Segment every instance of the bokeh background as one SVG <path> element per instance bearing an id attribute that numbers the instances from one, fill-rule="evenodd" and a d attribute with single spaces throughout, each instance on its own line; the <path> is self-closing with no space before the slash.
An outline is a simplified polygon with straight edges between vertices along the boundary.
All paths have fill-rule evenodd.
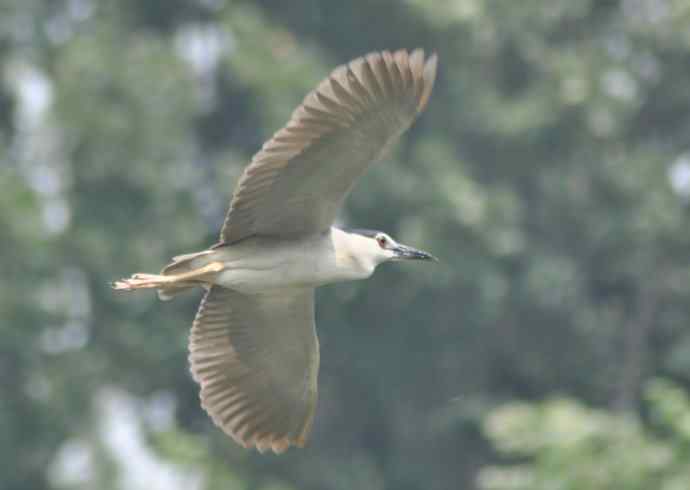
<path id="1" fill-rule="evenodd" d="M 0 489 L 449 490 L 687 490 L 690 486 L 690 2 L 686 0 L 361 0 L 339 1 L 297 0 L 0 0 Z M 386 230 L 401 241 L 433 252 L 442 263 L 384 265 L 369 281 L 331 286 L 318 291 L 317 316 L 322 349 L 319 408 L 309 446 L 278 457 L 244 451 L 216 429 L 202 410 L 187 368 L 186 338 L 200 296 L 199 292 L 162 305 L 152 293 L 114 295 L 108 282 L 135 271 L 157 271 L 172 255 L 199 250 L 214 243 L 237 176 L 263 141 L 280 128 L 301 98 L 335 66 L 373 50 L 420 47 L 439 52 L 441 71 L 428 109 L 387 160 L 372 168 L 353 193 L 341 218 L 345 224 Z"/>

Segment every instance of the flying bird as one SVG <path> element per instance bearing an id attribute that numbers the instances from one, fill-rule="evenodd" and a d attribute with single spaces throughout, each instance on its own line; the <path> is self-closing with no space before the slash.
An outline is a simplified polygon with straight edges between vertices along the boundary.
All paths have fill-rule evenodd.
<path id="1" fill-rule="evenodd" d="M 308 95 L 292 115 L 288 123 L 261 147 L 239 179 L 217 244 L 204 251 L 174 257 L 159 275 L 139 273 L 113 283 L 114 290 L 156 289 L 162 301 L 194 287 L 203 287 L 206 291 L 192 325 L 189 341 L 189 359 L 192 376 L 200 386 L 200 402 L 215 423 L 241 446 L 283 453 L 291 444 L 303 448 L 311 428 L 316 407 L 319 352 L 314 315 L 314 288 L 325 284 L 368 278 L 382 262 L 406 260 L 434 260 L 432 255 L 397 242 L 383 231 L 339 229 L 333 225 L 338 211 L 356 179 L 394 143 L 427 105 L 436 74 L 437 55 L 426 58 L 422 50 L 372 53 L 337 68 Z"/>

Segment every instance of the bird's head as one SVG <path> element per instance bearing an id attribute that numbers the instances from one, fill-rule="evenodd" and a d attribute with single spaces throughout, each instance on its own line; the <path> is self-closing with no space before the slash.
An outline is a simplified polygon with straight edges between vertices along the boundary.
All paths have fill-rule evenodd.
<path id="1" fill-rule="evenodd" d="M 438 261 L 438 259 L 431 254 L 397 242 L 387 234 L 380 231 L 359 229 L 348 230 L 348 232 L 357 236 L 356 245 L 356 254 L 361 258 L 367 258 L 377 265 L 384 262 L 392 261 L 415 260 L 429 260 Z"/>

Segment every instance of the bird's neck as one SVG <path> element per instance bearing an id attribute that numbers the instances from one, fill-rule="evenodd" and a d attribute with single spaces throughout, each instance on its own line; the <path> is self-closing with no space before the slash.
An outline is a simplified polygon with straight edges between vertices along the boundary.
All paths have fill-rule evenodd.
<path id="1" fill-rule="evenodd" d="M 374 272 L 377 264 L 374 258 L 357 252 L 368 245 L 366 238 L 358 235 L 345 232 L 336 228 L 332 228 L 331 237 L 334 247 L 335 263 L 337 267 L 344 275 L 344 280 L 351 280 L 367 278 Z"/>

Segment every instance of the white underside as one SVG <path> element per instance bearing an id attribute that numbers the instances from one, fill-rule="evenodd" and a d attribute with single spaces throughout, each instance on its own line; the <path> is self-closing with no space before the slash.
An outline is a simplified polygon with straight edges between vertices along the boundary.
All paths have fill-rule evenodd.
<path id="1" fill-rule="evenodd" d="M 358 238 L 332 227 L 330 233 L 298 239 L 281 239 L 254 237 L 230 246 L 215 249 L 212 253 L 198 257 L 191 265 L 195 268 L 220 260 L 226 268 L 216 276 L 214 283 L 247 294 L 263 292 L 274 289 L 316 287 L 331 283 L 365 278 L 371 275 L 376 265 L 375 261 L 356 259 L 348 252 L 350 242 Z M 336 254 L 336 247 L 340 252 Z"/>

